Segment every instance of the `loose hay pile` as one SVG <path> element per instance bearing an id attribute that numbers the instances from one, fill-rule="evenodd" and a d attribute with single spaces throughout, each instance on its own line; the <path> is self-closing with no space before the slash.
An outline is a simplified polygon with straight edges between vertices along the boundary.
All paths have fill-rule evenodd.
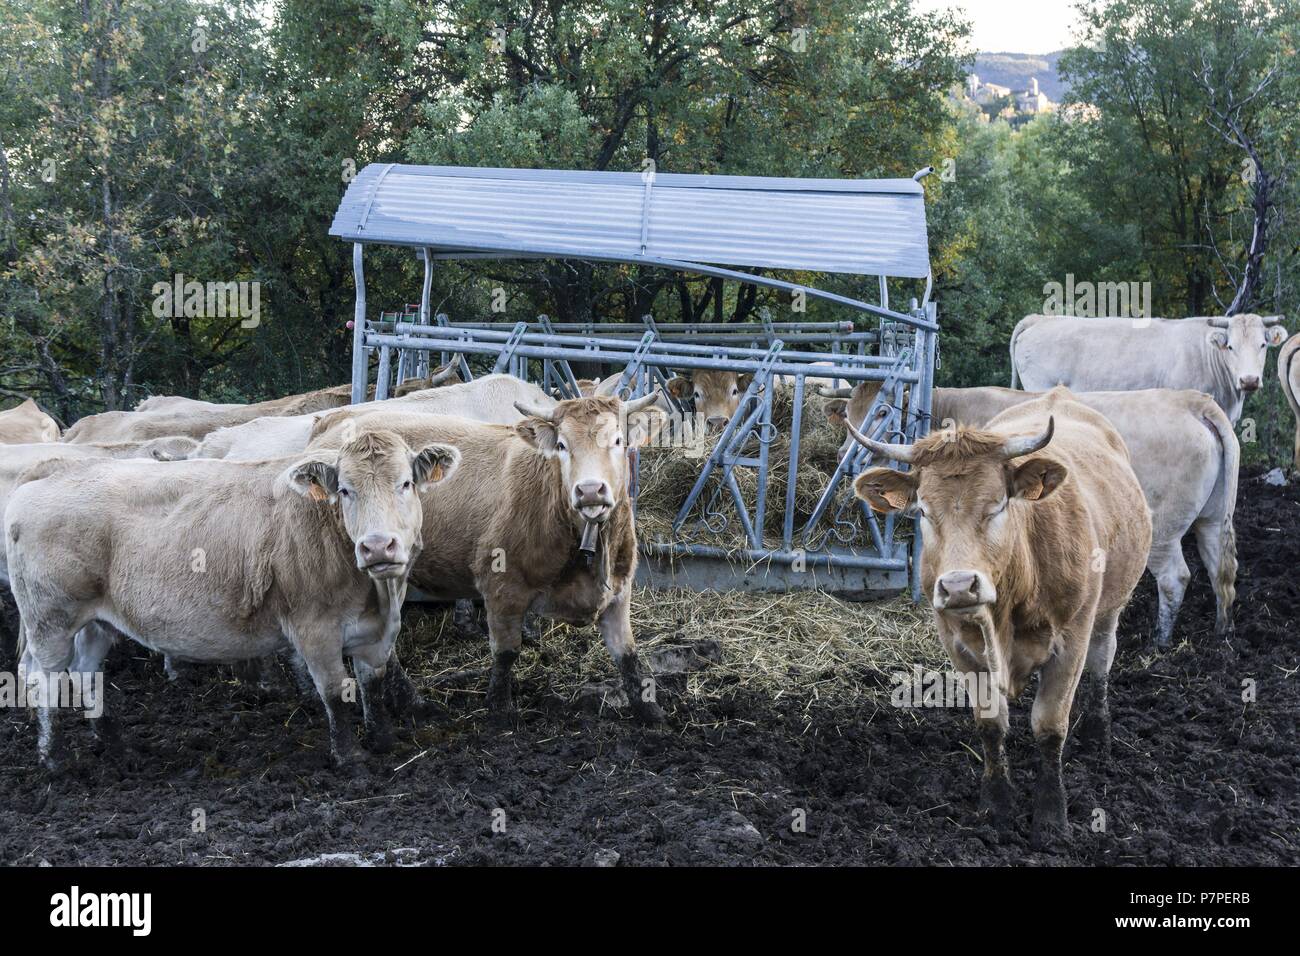
<path id="1" fill-rule="evenodd" d="M 668 695 L 690 700 L 727 698 L 749 691 L 774 700 L 790 693 L 812 701 L 856 707 L 871 699 L 878 706 L 886 701 L 895 674 L 919 664 L 933 669 L 947 666 L 928 613 L 903 596 L 879 603 L 849 603 L 816 591 L 769 594 L 637 589 L 634 594 L 632 616 L 641 656 Z M 539 636 L 526 644 L 514 670 L 520 706 L 548 706 L 563 710 L 614 703 L 618 696 L 615 669 L 595 629 L 542 622 Z M 465 695 L 480 700 L 486 691 L 490 657 L 485 635 L 457 626 L 451 611 L 429 607 L 409 611 L 398 652 L 407 670 L 426 693 L 455 713 L 466 713 Z"/>
<path id="2" fill-rule="evenodd" d="M 703 537 L 698 522 L 702 507 L 717 497 L 715 506 L 730 519 L 725 531 L 738 547 L 744 545 L 741 527 L 730 493 L 716 474 L 711 477 L 680 534 L 673 536 L 671 525 L 718 440 L 715 432 L 693 448 L 646 448 L 641 451 L 640 463 L 637 526 L 642 541 L 674 537 L 679 540 L 695 540 Z M 796 532 L 806 523 L 838 465 L 837 453 L 846 433 L 828 422 L 822 407 L 825 400 L 812 388 L 805 391 L 794 509 Z M 785 511 L 793 419 L 793 388 L 778 385 L 773 396 L 773 423 L 776 433 L 770 444 L 766 510 L 763 532 L 772 547 L 779 543 Z M 749 468 L 737 468 L 733 473 L 751 514 L 757 498 L 757 472 Z M 837 492 L 841 501 L 853 494 L 847 482 Z M 760 444 L 752 438 L 745 451 L 756 456 Z"/>

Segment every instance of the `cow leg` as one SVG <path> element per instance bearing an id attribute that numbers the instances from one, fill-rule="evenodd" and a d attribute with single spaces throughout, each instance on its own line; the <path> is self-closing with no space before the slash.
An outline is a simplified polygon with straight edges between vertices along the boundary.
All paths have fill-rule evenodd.
<path id="1" fill-rule="evenodd" d="M 391 580 L 376 584 L 376 591 L 383 622 L 377 640 L 355 646 L 350 649 L 354 669 L 360 686 L 366 742 L 372 752 L 384 754 L 391 751 L 393 744 L 391 721 L 385 698 L 385 681 L 401 626 L 401 609 L 405 594 L 405 585 Z"/>
<path id="2" fill-rule="evenodd" d="M 343 662 L 341 637 L 336 629 L 325 625 L 296 631 L 293 635 L 294 645 L 302 657 L 326 711 L 330 732 L 332 756 L 336 764 L 341 767 L 357 762 L 360 756 L 354 733 L 355 716 L 354 703 L 345 698 L 348 675 Z"/>
<path id="3" fill-rule="evenodd" d="M 1225 519 L 1197 521 L 1193 527 L 1199 554 L 1214 587 L 1216 598 L 1216 636 L 1226 636 L 1233 632 L 1232 608 L 1236 597 L 1236 578 L 1238 566 L 1234 533 L 1230 523 L 1225 524 Z"/>
<path id="4" fill-rule="evenodd" d="M 24 648 L 20 665 L 21 683 L 29 687 L 38 711 L 38 754 L 41 762 L 52 771 L 61 770 L 67 760 L 66 742 L 61 731 L 58 695 L 60 674 L 68 670 L 74 658 L 76 629 L 74 621 L 52 615 L 34 626 L 20 625 L 20 643 Z"/>
<path id="5" fill-rule="evenodd" d="M 663 723 L 664 715 L 656 700 L 656 685 L 653 677 L 645 677 L 638 656 L 630 618 L 630 583 L 625 583 L 621 591 L 602 612 L 598 620 L 598 627 L 607 648 L 612 656 L 621 676 L 633 715 L 641 723 L 649 725 Z"/>
<path id="6" fill-rule="evenodd" d="M 1157 582 L 1159 600 L 1154 640 L 1158 649 L 1169 646 L 1174 626 L 1191 574 L 1184 560 L 1180 540 L 1168 541 L 1153 541 L 1147 565 Z"/>
<path id="7" fill-rule="evenodd" d="M 1097 617 L 1086 657 L 1085 668 L 1089 676 L 1090 687 L 1084 714 L 1079 730 L 1079 739 L 1095 746 L 1103 758 L 1109 758 L 1111 750 L 1111 726 L 1108 697 L 1108 685 L 1109 673 L 1116 651 L 1117 643 L 1117 630 L 1120 614 L 1119 609 Z"/>
<path id="8" fill-rule="evenodd" d="M 95 735 L 106 744 L 111 752 L 117 756 L 121 756 L 122 742 L 116 720 L 107 712 L 107 700 L 97 700 L 95 696 L 95 676 L 100 675 L 101 681 L 103 662 L 116 640 L 116 636 L 111 628 L 98 622 L 92 622 L 77 633 L 74 643 L 74 657 L 70 667 L 70 671 L 79 675 L 83 692 L 82 706 L 88 711 L 98 711 L 98 716 L 91 718 Z"/>
<path id="9" fill-rule="evenodd" d="M 986 814 L 995 826 L 1005 826 L 1011 819 L 1013 803 L 1005 741 L 1009 725 L 1007 701 L 999 692 L 991 689 L 992 697 L 991 706 L 986 708 L 976 699 L 974 713 L 984 755 L 980 794 L 980 812 Z"/>
<path id="10" fill-rule="evenodd" d="M 384 688 L 384 669 L 376 669 L 354 655 L 353 662 L 358 681 L 363 712 L 363 722 L 366 747 L 373 753 L 384 754 L 391 752 L 394 743 L 390 715 L 385 701 Z"/>
<path id="11" fill-rule="evenodd" d="M 405 671 L 398 657 L 394 654 L 389 661 L 384 680 L 385 699 L 390 711 L 400 718 L 411 717 L 417 720 L 422 720 L 440 716 L 443 712 L 442 708 L 425 698 Z"/>
<path id="12" fill-rule="evenodd" d="M 980 660 L 967 649 L 969 645 L 961 639 L 961 629 L 936 616 L 940 639 L 948 653 L 954 669 L 966 683 L 967 694 L 983 749 L 983 772 L 981 780 L 979 812 L 988 816 L 995 826 L 1003 826 L 1009 823 L 1013 807 L 1013 800 L 1005 742 L 1009 726 L 1009 709 L 1007 699 L 988 664 L 987 653 L 981 669 Z M 991 627 L 987 632 L 991 640 L 993 632 Z"/>
<path id="13" fill-rule="evenodd" d="M 507 721 L 514 713 L 511 673 L 514 664 L 519 654 L 522 642 L 522 625 L 525 607 L 502 603 L 498 600 L 488 600 L 487 605 L 487 617 L 490 647 L 493 657 L 487 695 L 487 706 L 490 721 L 497 724 Z"/>
<path id="14" fill-rule="evenodd" d="M 1040 671 L 1039 688 L 1031 710 L 1031 726 L 1039 749 L 1040 765 L 1035 785 L 1032 835 L 1035 843 L 1042 844 L 1054 834 L 1068 837 L 1065 790 L 1063 782 L 1062 753 L 1068 730 L 1071 706 L 1080 680 L 1093 629 L 1093 613 L 1088 612 L 1066 626 L 1060 633 L 1057 652 L 1050 657 Z"/>

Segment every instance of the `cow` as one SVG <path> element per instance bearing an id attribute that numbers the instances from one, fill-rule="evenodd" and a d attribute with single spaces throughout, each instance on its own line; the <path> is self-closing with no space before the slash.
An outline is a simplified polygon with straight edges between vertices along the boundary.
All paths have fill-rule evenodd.
<path id="1" fill-rule="evenodd" d="M 1247 395 L 1261 386 L 1268 346 L 1281 345 L 1287 334 L 1279 324 L 1284 317 L 1241 314 L 1230 317 L 1200 317 L 1177 320 L 1161 319 L 1080 318 L 1069 316 L 1030 315 L 1019 321 L 1010 340 L 1012 373 L 1011 386 L 1039 392 L 1061 384 L 1075 391 L 1116 391 L 1153 388 L 1193 389 L 1211 394 L 1235 426 Z"/>
<path id="2" fill-rule="evenodd" d="M 459 363 L 459 355 L 446 365 L 425 377 L 406 379 L 399 383 L 395 389 L 394 396 L 399 398 L 414 392 L 461 382 Z"/>
<path id="3" fill-rule="evenodd" d="M 1300 331 L 1289 339 L 1280 349 L 1278 357 L 1278 374 L 1284 394 L 1296 420 L 1293 467 L 1300 472 L 1300 360 L 1296 359 L 1300 351 Z"/>
<path id="4" fill-rule="evenodd" d="M 1216 595 L 1216 634 L 1230 633 L 1238 567 L 1234 525 L 1240 454 L 1239 442 L 1226 415 L 1207 394 L 1191 390 L 1153 389 L 1138 391 L 1076 393 L 1073 398 L 1104 415 L 1125 440 L 1132 466 L 1152 512 L 1153 538 L 1147 566 L 1157 584 L 1159 606 L 1153 636 L 1157 648 L 1169 645 L 1190 576 L 1182 551 L 1182 539 L 1194 532 L 1198 550 Z M 1042 394 L 997 387 L 934 388 L 931 417 L 936 429 L 958 425 L 982 427 L 1002 411 L 1037 398 Z M 861 422 L 871 407 L 873 389 L 857 386 L 848 399 L 838 398 L 826 403 L 825 410 L 833 423 Z M 848 436 L 841 457 L 854 442 Z"/>
<path id="5" fill-rule="evenodd" d="M 676 376 L 667 382 L 667 389 L 672 396 L 680 401 L 691 401 L 697 414 L 703 417 L 708 429 L 717 431 L 725 428 L 738 408 L 742 396 L 749 386 L 754 376 L 750 373 L 739 373 L 727 371 L 695 370 L 687 374 Z"/>
<path id="6" fill-rule="evenodd" d="M 1115 653 L 1118 621 L 1142 573 L 1151 538 L 1151 518 L 1121 437 L 1102 415 L 1074 400 L 1065 388 L 1001 412 L 983 430 L 964 427 L 933 433 L 908 446 L 869 440 L 849 424 L 850 433 L 879 459 L 911 464 L 910 472 L 874 466 L 854 480 L 854 493 L 876 511 L 916 513 L 926 540 L 921 559 L 921 584 L 933 607 L 936 629 L 955 670 L 984 691 L 976 694 L 974 713 L 983 748 L 982 808 L 1003 824 L 1011 812 L 1011 790 L 1005 746 L 1009 701 L 1018 698 L 1036 672 L 1040 676 L 1030 719 L 1040 758 L 1033 805 L 1033 837 L 1040 844 L 1055 834 L 1069 835 L 1061 761 L 1075 692 L 1085 667 L 1094 682 L 1081 733 L 1107 753 L 1109 746 L 1108 672 Z"/>
<path id="7" fill-rule="evenodd" d="M 0 412 L 0 445 L 58 442 L 60 436 L 60 427 L 54 419 L 42 411 L 33 399 L 28 398 L 14 408 Z"/>
<path id="8" fill-rule="evenodd" d="M 364 417 L 374 413 L 397 409 L 425 414 L 440 414 L 502 424 L 512 424 L 521 418 L 513 403 L 520 400 L 544 405 L 553 401 L 538 387 L 507 374 L 493 374 L 464 383 L 420 390 L 380 402 L 370 402 L 312 414 L 263 418 L 213 432 L 203 440 L 196 457 L 224 458 L 230 460 L 258 460 L 295 454 L 306 448 L 315 429 L 326 427 L 319 424 L 323 418 L 333 422 Z"/>
<path id="9" fill-rule="evenodd" d="M 79 642 L 73 636 L 93 621 L 109 625 L 142 644 L 177 659 L 201 662 L 237 661 L 271 655 L 285 638 L 302 658 L 324 704 L 329 723 L 332 756 L 341 766 L 358 758 L 343 655 L 353 658 L 369 743 L 380 752 L 392 743 L 382 695 L 385 681 L 403 677 L 392 655 L 409 568 L 423 547 L 421 493 L 454 472 L 459 458 L 455 449 L 435 442 L 411 449 L 399 436 L 375 429 L 336 448 L 280 461 L 250 463 L 198 460 L 164 463 L 132 461 L 53 462 L 31 470 L 9 499 L 3 527 L 13 589 L 25 638 L 20 666 L 23 683 L 36 687 L 41 720 L 39 751 L 44 763 L 59 764 L 57 713 L 48 694 L 53 678 L 70 669 L 84 680 L 98 670 L 106 648 Z"/>
<path id="10" fill-rule="evenodd" d="M 141 441 L 180 434 L 200 440 L 219 428 L 232 426 L 261 417 L 299 415 L 328 410 L 345 405 L 350 401 L 350 386 L 337 386 L 307 393 L 246 405 L 226 405 L 204 402 L 173 396 L 162 396 L 146 399 L 136 411 L 111 411 L 85 417 L 74 424 L 62 438 L 69 443 Z"/>
<path id="11" fill-rule="evenodd" d="M 481 598 L 485 604 L 492 661 L 487 697 L 490 720 L 499 724 L 514 712 L 510 673 L 520 650 L 523 619 L 531 611 L 578 626 L 595 622 L 619 672 L 635 718 L 649 724 L 663 720 L 651 687 L 644 682 L 630 620 L 630 597 L 638 553 L 629 490 L 628 450 L 647 440 L 655 392 L 624 404 L 610 395 L 571 399 L 545 406 L 516 405 L 523 419 L 512 425 L 479 423 L 457 418 L 388 412 L 353 421 L 337 420 L 314 439 L 310 449 L 328 448 L 367 428 L 384 428 L 403 436 L 408 443 L 443 442 L 455 445 L 462 455 L 457 473 L 424 495 L 424 538 L 437 546 L 423 551 L 412 570 L 411 583 L 431 598 L 450 601 Z"/>

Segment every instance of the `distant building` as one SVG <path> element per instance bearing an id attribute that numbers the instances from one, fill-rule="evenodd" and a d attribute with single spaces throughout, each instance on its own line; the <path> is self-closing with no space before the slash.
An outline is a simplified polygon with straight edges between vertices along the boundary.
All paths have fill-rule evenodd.
<path id="1" fill-rule="evenodd" d="M 1029 90 L 1019 91 L 1014 95 L 1017 113 L 1034 114 L 1049 112 L 1055 109 L 1055 104 L 1050 101 L 1047 96 L 1040 91 L 1037 77 L 1031 79 Z"/>

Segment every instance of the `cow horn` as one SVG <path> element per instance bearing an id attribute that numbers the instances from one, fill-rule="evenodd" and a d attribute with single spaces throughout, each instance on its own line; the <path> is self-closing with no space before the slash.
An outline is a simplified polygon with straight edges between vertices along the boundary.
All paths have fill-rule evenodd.
<path id="1" fill-rule="evenodd" d="M 852 396 L 853 386 L 844 386 L 833 388 L 822 386 L 819 390 L 819 396 L 826 398 L 848 398 Z"/>
<path id="2" fill-rule="evenodd" d="M 1049 416 L 1049 420 L 1045 431 L 1037 435 L 1013 437 L 1007 439 L 1002 450 L 1002 457 L 1006 460 L 1030 454 L 1039 450 L 1050 442 L 1054 433 L 1054 416 Z"/>
<path id="3" fill-rule="evenodd" d="M 458 363 L 460 356 L 456 355 L 450 360 L 446 367 L 432 376 L 429 381 L 429 387 L 438 387 L 458 374 Z"/>
<path id="4" fill-rule="evenodd" d="M 625 412 L 630 415 L 640 411 L 654 404 L 659 397 L 660 391 L 657 386 L 652 392 L 640 398 L 634 399 L 624 403 Z"/>
<path id="5" fill-rule="evenodd" d="M 1230 323 L 1230 317 L 1224 316 L 1222 317 L 1211 317 L 1208 319 L 1208 323 L 1211 327 L 1220 328 L 1228 328 Z"/>
<path id="6" fill-rule="evenodd" d="M 1271 316 L 1266 316 L 1262 317 L 1263 324 L 1267 326 L 1282 323 L 1285 319 L 1285 315 L 1273 315 Z"/>
<path id="7" fill-rule="evenodd" d="M 517 401 L 513 403 L 517 411 L 522 415 L 526 417 L 535 417 L 550 422 L 554 423 L 554 409 L 548 409 L 538 406 L 533 406 L 525 402 Z"/>
<path id="8" fill-rule="evenodd" d="M 908 463 L 912 463 L 914 456 L 914 447 L 904 444 L 893 444 L 874 441 L 861 434 L 852 424 L 846 420 L 846 427 L 854 439 L 877 455 L 881 455 L 892 460 Z"/>

